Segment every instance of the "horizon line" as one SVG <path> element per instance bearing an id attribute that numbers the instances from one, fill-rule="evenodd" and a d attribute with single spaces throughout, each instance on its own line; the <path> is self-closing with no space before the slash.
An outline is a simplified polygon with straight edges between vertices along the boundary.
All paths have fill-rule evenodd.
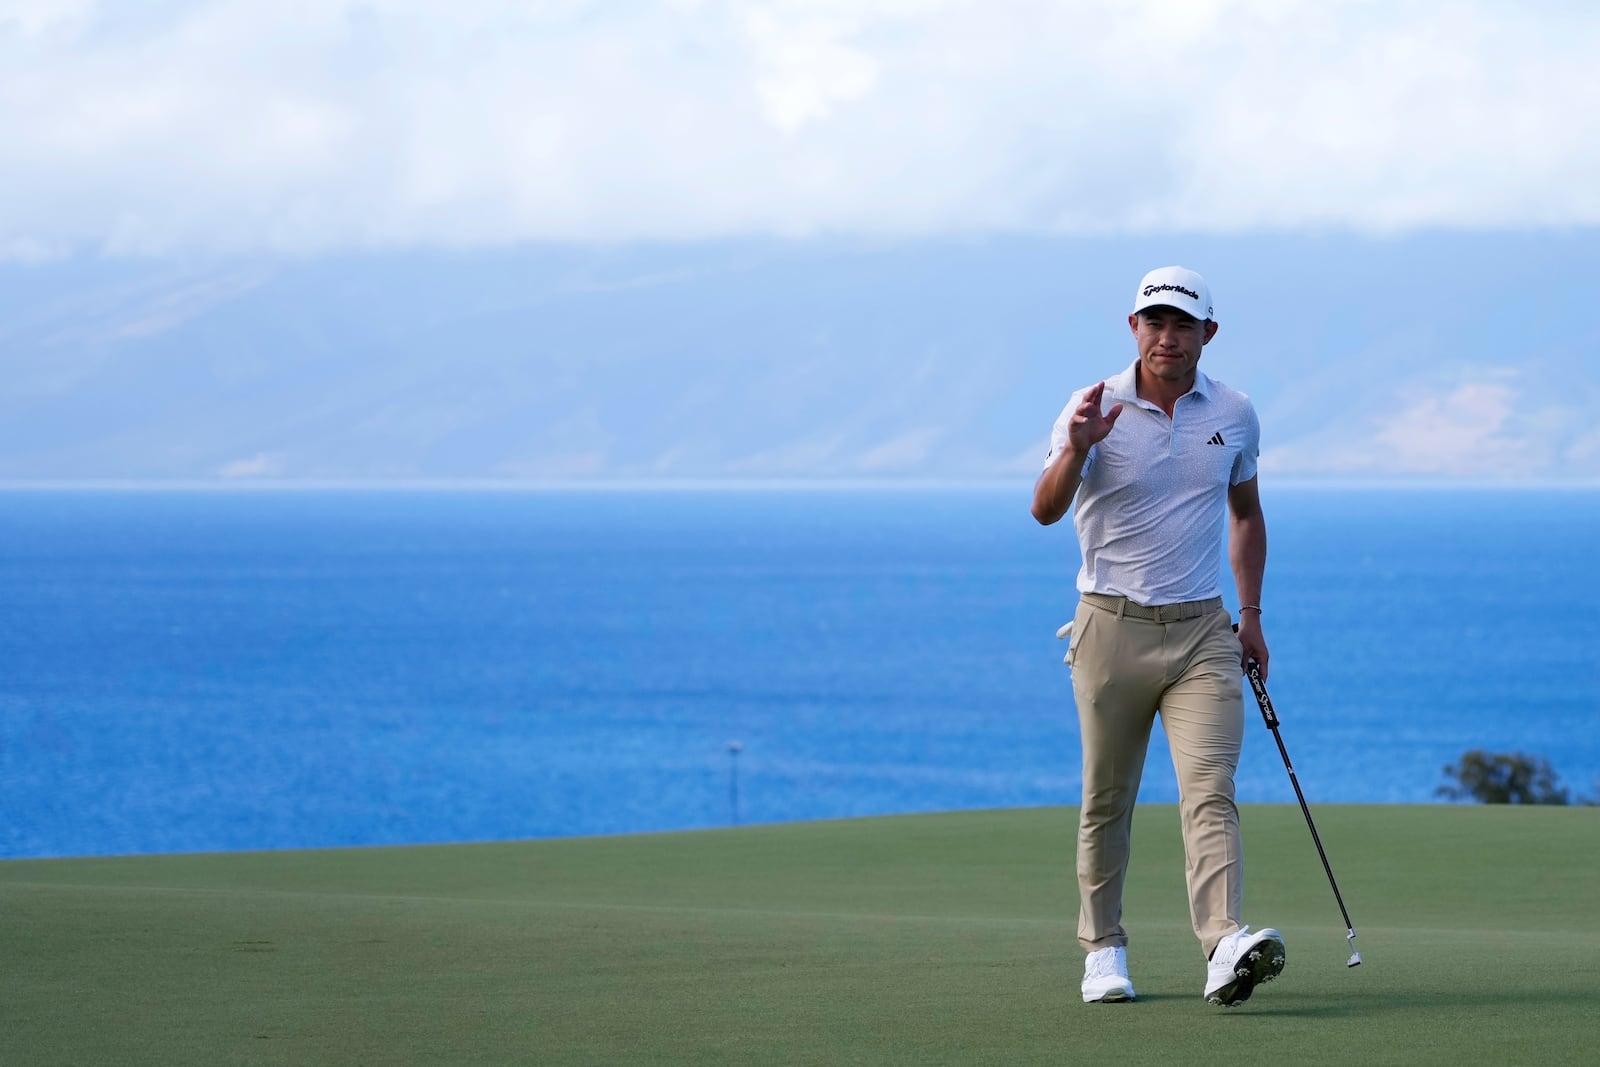
<path id="1" fill-rule="evenodd" d="M 76 479 L 0 480 L 0 492 L 498 492 L 675 492 L 918 491 L 971 491 L 1025 490 L 1033 484 L 1032 476 L 1026 479 L 836 478 L 752 478 L 482 479 Z M 1265 490 L 1398 491 L 1600 491 L 1600 479 L 1527 480 L 1505 481 L 1391 477 L 1382 479 L 1301 477 L 1269 480 Z"/>

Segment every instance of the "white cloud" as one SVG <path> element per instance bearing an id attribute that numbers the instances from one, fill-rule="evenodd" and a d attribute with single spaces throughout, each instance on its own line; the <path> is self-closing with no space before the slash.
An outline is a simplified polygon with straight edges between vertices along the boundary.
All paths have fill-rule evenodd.
<path id="1" fill-rule="evenodd" d="M 1375 434 L 1375 443 L 1396 470 L 1408 473 L 1481 474 L 1486 461 L 1496 467 L 1516 459 L 1517 444 L 1503 435 L 1516 400 L 1515 390 L 1503 384 L 1467 384 L 1442 397 L 1426 397 L 1400 413 Z"/>
<path id="2" fill-rule="evenodd" d="M 28 258 L 75 250 L 152 253 L 504 243 L 525 240 L 699 239 L 739 234 L 1222 231 L 1338 226 L 1378 231 L 1431 227 L 1567 226 L 1600 224 L 1600 142 L 1576 102 L 1592 95 L 1591 57 L 1600 45 L 1600 11 L 1580 6 L 1460 2 L 1443 18 L 1436 3 L 1286 0 L 1005 0 L 678 0 L 666 3 L 484 0 L 165 0 L 151 5 L 15 0 L 0 7 L 0 160 L 9 188 L 0 205 L 0 254 Z"/>
<path id="3" fill-rule="evenodd" d="M 28 41 L 59 34 L 74 34 L 79 32 L 92 15 L 95 7 L 94 0 L 5 0 L 0 6 L 0 34 L 15 35 Z"/>
<path id="4" fill-rule="evenodd" d="M 810 124 L 825 120 L 835 108 L 870 93 L 878 77 L 878 65 L 870 54 L 847 43 L 853 29 L 832 18 L 806 22 L 779 18 L 775 12 L 755 10 L 742 21 L 758 71 L 756 86 L 767 121 L 783 132 L 792 133 Z"/>
<path id="5" fill-rule="evenodd" d="M 219 477 L 226 480 L 279 477 L 286 472 L 283 457 L 267 453 L 259 453 L 224 464 L 217 472 Z"/>
<path id="6" fill-rule="evenodd" d="M 1364 412 L 1356 410 L 1311 434 L 1262 452 L 1261 468 L 1273 476 L 1432 477 L 1478 481 L 1510 481 L 1572 475 L 1597 466 L 1585 460 L 1582 428 L 1588 424 L 1588 397 L 1578 394 L 1546 401 L 1543 407 L 1534 407 L 1526 390 L 1503 375 L 1485 375 L 1476 380 L 1429 392 L 1415 382 L 1388 393 L 1409 401 L 1398 407 L 1371 406 Z"/>

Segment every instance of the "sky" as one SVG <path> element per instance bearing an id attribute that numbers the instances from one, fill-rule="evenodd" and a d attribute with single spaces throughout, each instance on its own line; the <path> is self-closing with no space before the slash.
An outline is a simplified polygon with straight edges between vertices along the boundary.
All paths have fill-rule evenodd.
<path id="1" fill-rule="evenodd" d="M 1365 230 L 1589 226 L 1600 222 L 1600 155 L 1592 64 L 1600 38 L 1600 9 L 1585 4 L 1181 0 L 1053 3 L 1042 0 L 713 0 L 499 2 L 495 0 L 150 0 L 137 4 L 68 0 L 10 0 L 0 5 L 5 184 L 0 246 L 10 258 L 91 253 L 138 255 L 269 249 L 300 253 L 411 245 L 865 234 L 892 237 L 1003 231 L 1084 234 L 1350 228 Z"/>
<path id="2" fill-rule="evenodd" d="M 1600 7 L 1561 3 L 1249 0 L 805 0 L 589 2 L 246 0 L 0 0 L 0 266 L 86 287 L 62 266 L 120 264 L 201 273 L 220 263 L 300 264 L 435 252 L 471 257 L 536 246 L 603 250 L 673 247 L 690 263 L 728 242 L 862 243 L 891 248 L 995 240 L 1129 242 L 1143 248 L 1169 235 L 1203 256 L 1205 239 L 1365 256 L 1445 235 L 1549 241 L 1569 268 L 1571 243 L 1600 227 L 1600 124 L 1592 58 L 1600 52 Z M 1470 353 L 1491 370 L 1405 399 L 1402 420 L 1377 421 L 1336 463 L 1311 434 L 1277 456 L 1305 475 L 1359 475 L 1403 458 L 1406 470 L 1471 472 L 1483 460 L 1532 448 L 1538 426 L 1516 426 L 1532 395 L 1520 353 L 1502 350 L 1514 323 L 1484 330 L 1500 351 Z M 1600 445 L 1582 430 L 1586 392 L 1554 415 L 1574 444 L 1542 468 L 1551 478 L 1600 479 Z M 1432 265 L 1433 286 L 1456 266 L 1446 258 Z M 1540 277 L 1513 279 L 1536 294 Z"/>

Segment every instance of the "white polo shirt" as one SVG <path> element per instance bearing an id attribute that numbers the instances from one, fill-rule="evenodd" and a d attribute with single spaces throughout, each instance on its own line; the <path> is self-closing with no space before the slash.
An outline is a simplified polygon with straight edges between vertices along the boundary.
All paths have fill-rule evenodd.
<path id="1" fill-rule="evenodd" d="M 1219 569 L 1228 488 L 1256 476 L 1260 426 L 1249 397 L 1197 371 L 1194 387 L 1177 400 L 1171 420 L 1159 406 L 1136 396 L 1136 363 L 1105 383 L 1102 411 L 1120 402 L 1125 407 L 1107 437 L 1091 448 L 1074 502 L 1074 522 L 1084 561 L 1077 580 L 1078 591 L 1120 595 L 1146 607 L 1206 599 L 1220 595 Z M 1071 418 L 1086 389 L 1074 393 L 1054 426 L 1047 467 L 1065 447 Z"/>

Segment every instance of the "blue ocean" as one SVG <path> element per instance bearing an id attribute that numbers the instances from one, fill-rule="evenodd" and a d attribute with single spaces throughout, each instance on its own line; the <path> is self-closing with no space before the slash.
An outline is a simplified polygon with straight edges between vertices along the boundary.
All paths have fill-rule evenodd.
<path id="1" fill-rule="evenodd" d="M 1071 617 L 1078 556 L 1068 523 L 1042 529 L 1028 516 L 1029 486 L 1006 489 L 535 491 L 9 491 L 0 498 L 0 856 L 15 857 L 422 843 L 632 832 L 921 811 L 1077 803 L 1080 752 L 1058 625 Z M 1270 687 L 1295 768 L 1313 806 L 1320 802 L 1433 802 L 1446 765 L 1471 747 L 1545 755 L 1577 798 L 1600 792 L 1600 491 L 1267 489 L 1270 552 L 1264 622 L 1273 653 Z M 1294 801 L 1273 740 L 1251 706 L 1238 789 L 1242 803 Z M 1158 736 L 1145 774 L 1143 800 L 1176 799 L 1170 760 Z"/>

